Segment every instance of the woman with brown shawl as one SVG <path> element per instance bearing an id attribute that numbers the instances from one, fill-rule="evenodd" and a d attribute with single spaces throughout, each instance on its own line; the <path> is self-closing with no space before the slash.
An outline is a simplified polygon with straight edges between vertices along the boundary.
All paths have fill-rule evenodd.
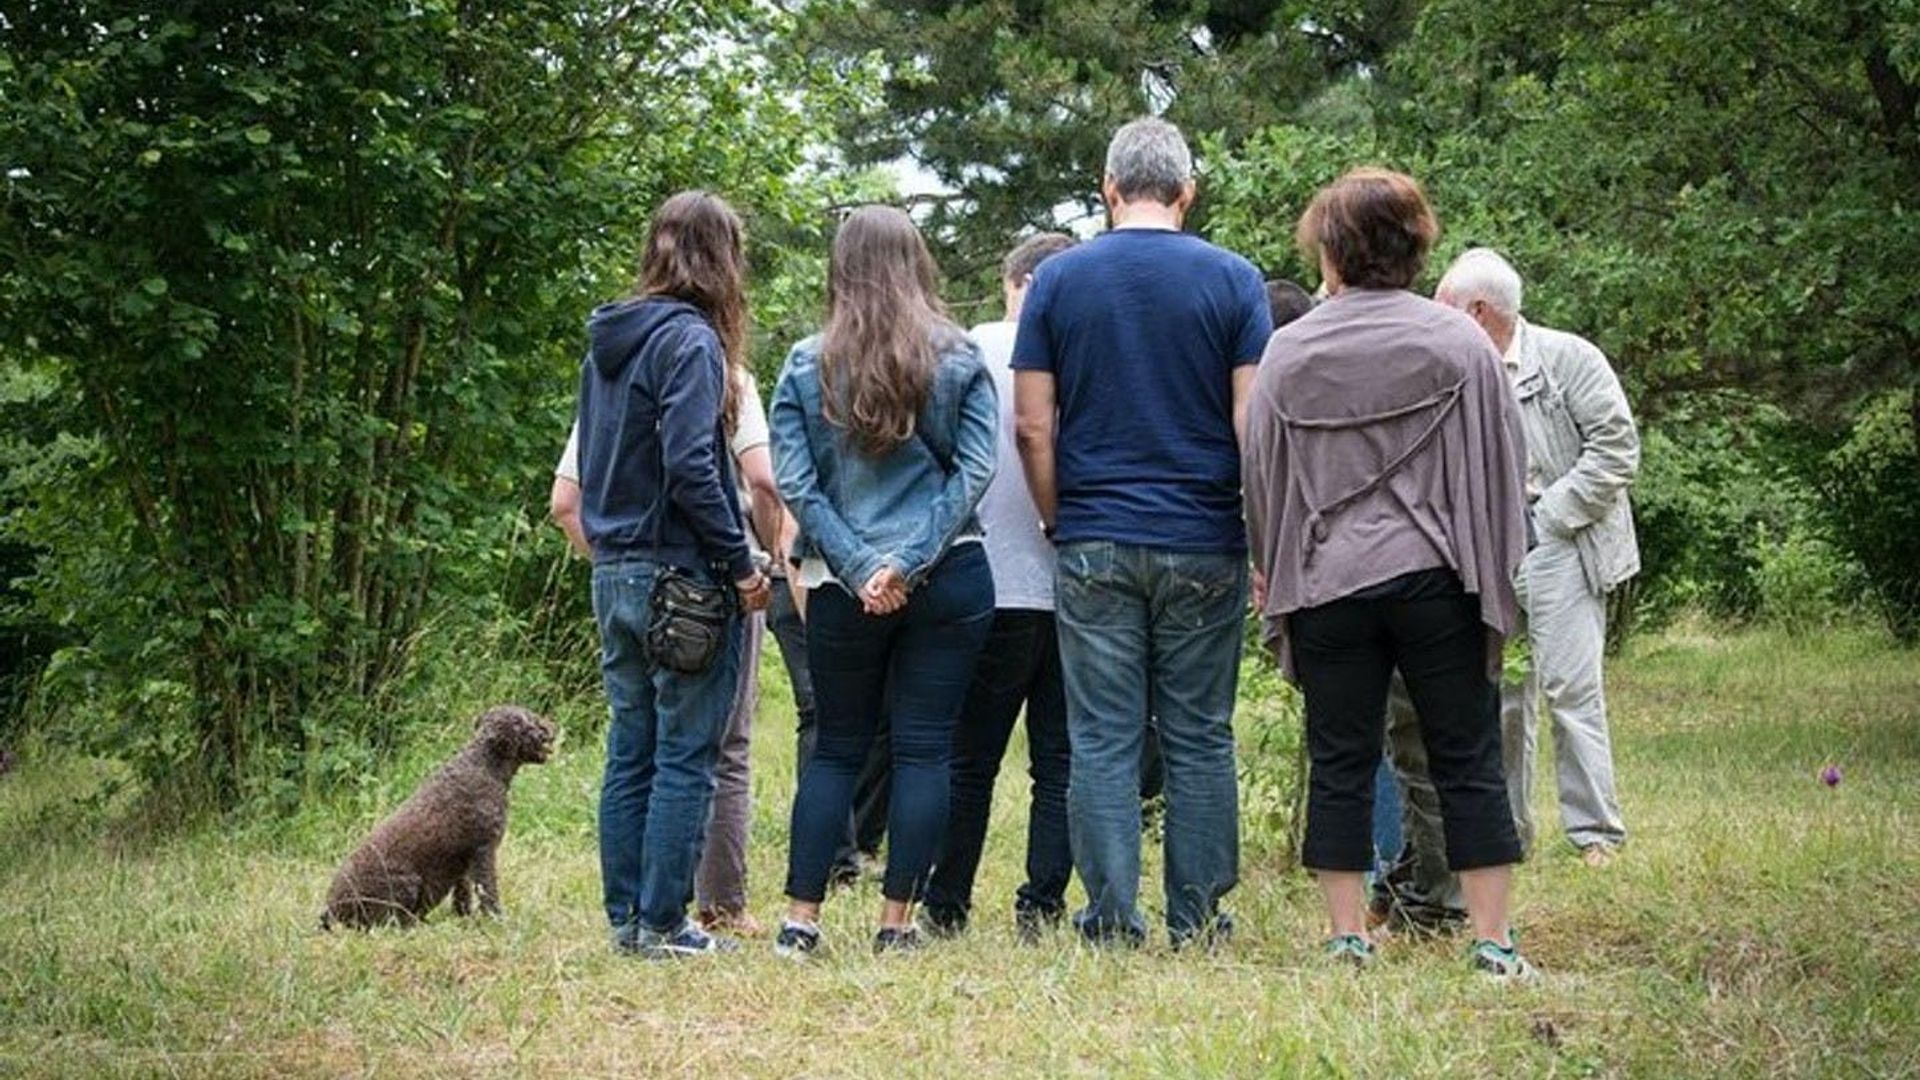
<path id="1" fill-rule="evenodd" d="M 1249 406 L 1243 468 L 1248 522 L 1256 570 L 1267 582 L 1261 608 L 1265 640 L 1304 694 L 1311 773 L 1303 862 L 1316 873 L 1330 912 L 1329 956 L 1364 966 L 1374 954 L 1365 926 L 1364 873 L 1370 868 L 1373 777 L 1381 755 L 1388 681 L 1397 666 L 1415 703 L 1442 805 L 1450 866 L 1460 873 L 1474 934 L 1473 966 L 1501 979 L 1531 975 L 1506 923 L 1511 864 L 1521 859 L 1503 780 L 1495 680 L 1500 644 L 1518 625 L 1512 578 L 1525 550 L 1524 445 L 1516 406 L 1493 347 L 1469 318 L 1410 292 L 1439 228 L 1416 181 L 1384 170 L 1355 170 L 1320 192 L 1299 223 L 1301 246 L 1318 257 L 1330 299 L 1270 339 Z"/>

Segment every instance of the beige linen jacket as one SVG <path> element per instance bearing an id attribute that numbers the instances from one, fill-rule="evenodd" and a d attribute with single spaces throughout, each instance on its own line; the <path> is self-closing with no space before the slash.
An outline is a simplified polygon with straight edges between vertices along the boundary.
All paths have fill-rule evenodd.
<path id="1" fill-rule="evenodd" d="M 1628 490 L 1639 469 L 1641 442 L 1623 387 L 1601 350 L 1577 335 L 1534 325 L 1521 318 L 1516 327 L 1517 370 L 1513 379 L 1525 433 L 1530 481 L 1541 489 L 1534 511 L 1535 527 L 1544 534 L 1570 540 L 1576 545 L 1590 590 L 1597 595 L 1608 592 L 1640 571 L 1640 559 Z"/>

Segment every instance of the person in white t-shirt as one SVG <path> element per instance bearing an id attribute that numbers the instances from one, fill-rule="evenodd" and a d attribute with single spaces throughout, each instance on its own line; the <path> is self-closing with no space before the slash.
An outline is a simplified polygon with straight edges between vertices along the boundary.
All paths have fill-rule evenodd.
<path id="1" fill-rule="evenodd" d="M 942 856 L 929 883 L 921 919 L 932 933 L 954 934 L 966 928 L 972 903 L 972 890 L 986 835 L 995 782 L 1015 721 L 1025 709 L 1032 777 L 1025 880 L 1013 901 L 1016 927 L 1027 940 L 1062 918 L 1073 865 L 1065 807 L 1071 758 L 1054 612 L 1055 555 L 1030 494 L 1015 444 L 1013 373 L 1010 363 L 1020 306 L 1035 269 L 1046 258 L 1074 245 L 1072 238 L 1046 232 L 1027 239 L 1006 256 L 1001 269 L 1006 319 L 977 326 L 970 332 L 982 350 L 998 391 L 1000 411 L 999 467 L 978 508 L 996 595 L 994 620 L 961 711 L 954 744 L 948 829 Z"/>
<path id="2" fill-rule="evenodd" d="M 750 726 L 757 703 L 758 669 L 766 623 L 765 612 L 751 612 L 747 619 L 738 683 L 715 765 L 715 788 L 702 856 L 694 881 L 698 918 L 706 930 L 752 936 L 761 930 L 747 908 L 746 848 L 750 814 Z M 773 479 L 768 425 L 762 400 L 750 374 L 740 374 L 739 416 L 729 442 L 741 487 L 742 505 L 750 508 L 747 539 L 757 557 L 776 548 L 784 512 Z M 577 552 L 590 555 L 579 518 L 578 428 L 571 432 L 556 471 L 550 500 L 551 514 Z"/>

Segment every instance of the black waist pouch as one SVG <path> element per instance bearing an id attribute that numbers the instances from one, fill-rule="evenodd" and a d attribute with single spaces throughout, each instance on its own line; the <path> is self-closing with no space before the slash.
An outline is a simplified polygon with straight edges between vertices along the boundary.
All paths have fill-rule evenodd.
<path id="1" fill-rule="evenodd" d="M 650 598 L 645 644 L 649 657 L 663 668 L 683 674 L 697 674 L 709 669 L 720 651 L 731 613 L 731 600 L 726 587 L 710 584 L 685 570 L 670 566 L 661 566 L 657 574 Z"/>

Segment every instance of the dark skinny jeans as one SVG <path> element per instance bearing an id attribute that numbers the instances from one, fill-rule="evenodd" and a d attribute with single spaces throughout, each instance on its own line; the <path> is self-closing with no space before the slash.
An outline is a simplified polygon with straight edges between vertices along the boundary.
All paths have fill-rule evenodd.
<path id="1" fill-rule="evenodd" d="M 809 596 L 807 646 L 815 697 L 817 744 L 801 778 L 793 807 L 787 894 L 796 901 L 824 901 L 834 855 L 844 841 L 856 785 L 883 716 L 890 720 L 892 768 L 887 867 L 882 890 L 885 898 L 906 903 L 920 898 L 943 841 L 948 813 L 950 764 L 955 723 L 993 617 L 993 584 L 982 546 L 969 542 L 949 552 L 897 613 L 871 617 L 845 588 L 829 584 Z"/>
<path id="2" fill-rule="evenodd" d="M 1026 854 L 1026 880 L 1016 893 L 1015 910 L 1055 918 L 1064 912 L 1066 891 L 1073 869 L 1066 808 L 1071 756 L 1054 613 L 1050 611 L 1002 609 L 995 612 L 992 629 L 981 652 L 956 731 L 946 843 L 926 894 L 927 913 L 937 920 L 964 925 L 972 905 L 972 892 L 988 829 L 996 780 L 1014 727 L 1024 706 L 1029 747 L 1031 791 Z"/>

